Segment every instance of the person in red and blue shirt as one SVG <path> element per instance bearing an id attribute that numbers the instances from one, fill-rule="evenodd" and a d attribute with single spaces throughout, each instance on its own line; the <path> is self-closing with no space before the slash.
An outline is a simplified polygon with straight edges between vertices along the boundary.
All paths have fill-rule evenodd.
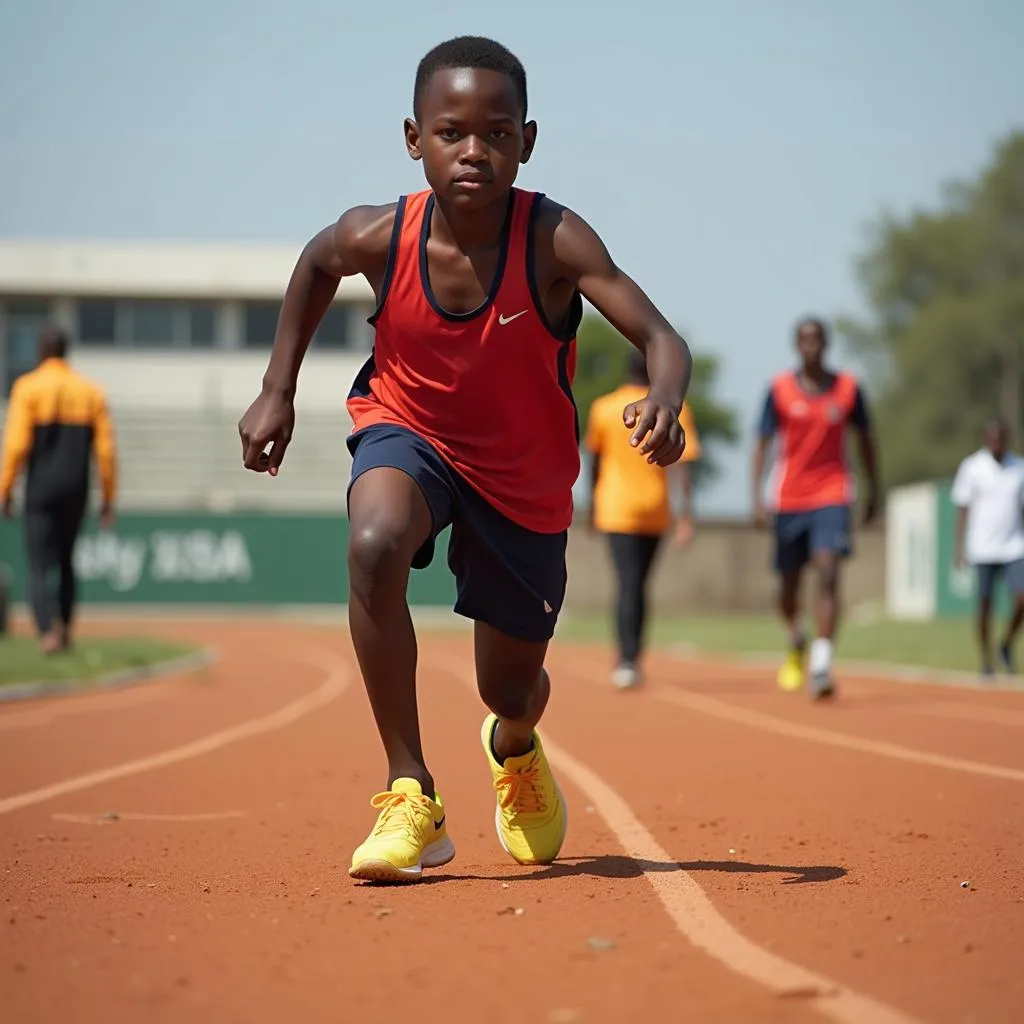
<path id="1" fill-rule="evenodd" d="M 686 442 L 679 418 L 693 370 L 690 349 L 633 280 L 614 263 L 597 233 L 576 214 L 542 195 L 514 187 L 519 168 L 532 155 L 538 126 L 527 118 L 526 74 L 520 61 L 499 43 L 481 37 L 458 37 L 431 49 L 418 66 L 405 138 L 408 154 L 423 165 L 428 187 L 384 206 L 354 206 L 307 244 L 289 281 L 261 394 L 239 421 L 244 467 L 276 476 L 294 427 L 294 393 L 302 358 L 343 277 L 362 273 L 376 293 L 374 352 L 350 390 L 352 477 L 348 494 L 351 635 L 388 764 L 387 788 L 372 798 L 377 824 L 351 857 L 350 876 L 367 881 L 412 881 L 454 857 L 443 804 L 422 751 L 416 696 L 417 646 L 406 595 L 410 570 L 430 564 L 438 534 L 451 525 L 448 560 L 457 582 L 456 612 L 473 619 L 478 692 L 490 711 L 483 721 L 481 741 L 497 799 L 496 828 L 501 847 L 520 864 L 551 863 L 566 837 L 566 810 L 536 729 L 550 694 L 544 658 L 565 593 L 567 529 L 573 516 L 572 488 L 579 474 L 579 422 L 572 391 L 576 337 L 585 298 L 645 355 L 651 386 L 622 409 L 622 428 L 639 458 L 664 467 L 679 461 Z"/>
<path id="2" fill-rule="evenodd" d="M 816 638 L 809 649 L 810 694 L 814 699 L 831 695 L 834 690 L 831 667 L 838 616 L 839 564 L 852 553 L 852 510 L 855 500 L 854 479 L 846 457 L 846 432 L 852 427 L 858 440 L 867 493 L 863 507 L 865 525 L 876 516 L 878 500 L 876 451 L 866 399 L 856 376 L 828 369 L 823 362 L 828 340 L 826 327 L 820 320 L 809 318 L 797 325 L 796 344 L 801 361 L 799 369 L 777 375 L 765 397 L 753 463 L 755 520 L 763 526 L 773 517 L 775 539 L 774 566 L 780 577 L 779 608 L 789 630 L 790 651 L 778 674 L 780 687 L 793 691 L 803 686 L 806 643 L 799 607 L 800 586 L 804 567 L 813 563 L 816 577 Z M 764 493 L 762 487 L 768 448 L 777 439 L 774 463 Z"/>

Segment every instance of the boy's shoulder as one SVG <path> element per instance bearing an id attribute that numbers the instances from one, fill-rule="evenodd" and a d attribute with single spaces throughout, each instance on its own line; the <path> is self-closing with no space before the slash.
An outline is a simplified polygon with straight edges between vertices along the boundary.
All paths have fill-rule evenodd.
<path id="1" fill-rule="evenodd" d="M 600 265 L 609 259 L 604 243 L 591 225 L 580 215 L 571 208 L 541 193 L 533 225 L 534 247 L 544 266 L 557 276 L 565 275 L 571 278 L 583 268 Z"/>
<path id="2" fill-rule="evenodd" d="M 338 242 L 357 247 L 379 242 L 383 236 L 385 247 L 389 241 L 399 203 L 399 201 L 378 205 L 364 204 L 351 207 L 340 216 L 335 226 L 335 237 Z"/>
<path id="3" fill-rule="evenodd" d="M 563 204 L 556 201 L 546 194 L 540 193 L 534 226 L 538 233 L 553 239 L 555 232 L 571 231 L 578 226 L 582 226 L 584 222 L 572 209 Z"/>

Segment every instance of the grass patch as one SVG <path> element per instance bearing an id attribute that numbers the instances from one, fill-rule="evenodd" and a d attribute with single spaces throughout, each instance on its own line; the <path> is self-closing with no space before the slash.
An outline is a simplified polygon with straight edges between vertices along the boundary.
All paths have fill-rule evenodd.
<path id="1" fill-rule="evenodd" d="M 85 637 L 77 639 L 72 650 L 48 656 L 41 655 L 33 638 L 10 636 L 0 638 L 0 686 L 18 683 L 42 681 L 52 682 L 88 680 L 124 670 L 141 668 L 196 652 L 197 648 L 182 643 L 138 637 L 107 638 L 103 637 Z"/>
<path id="2" fill-rule="evenodd" d="M 971 622 L 964 620 L 949 620 L 933 622 L 897 622 L 883 619 L 872 623 L 850 621 L 841 623 L 836 648 L 837 657 L 852 660 L 874 661 L 942 669 L 977 671 L 979 660 Z M 651 646 L 687 644 L 698 650 L 726 654 L 781 654 L 785 643 L 784 631 L 780 620 L 766 614 L 707 617 L 659 617 L 652 622 L 649 632 Z M 566 617 L 559 625 L 558 638 L 606 643 L 612 640 L 612 624 L 607 616 L 587 615 Z"/>

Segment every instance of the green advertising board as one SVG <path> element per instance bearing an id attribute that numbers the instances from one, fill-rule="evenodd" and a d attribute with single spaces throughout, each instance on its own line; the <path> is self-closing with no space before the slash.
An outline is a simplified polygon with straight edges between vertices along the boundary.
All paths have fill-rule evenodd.
<path id="1" fill-rule="evenodd" d="M 110 531 L 101 530 L 93 519 L 85 523 L 74 554 L 82 603 L 162 605 L 193 604 L 260 605 L 338 605 L 348 601 L 347 547 L 349 522 L 345 517 L 329 515 L 125 513 Z M 408 597 L 413 604 L 452 607 L 456 590 L 445 560 L 447 533 L 438 538 L 434 563 L 425 570 L 412 572 Z M 26 579 L 23 532 L 21 521 L 0 521 L 0 564 L 10 568 L 14 601 L 25 601 Z"/>

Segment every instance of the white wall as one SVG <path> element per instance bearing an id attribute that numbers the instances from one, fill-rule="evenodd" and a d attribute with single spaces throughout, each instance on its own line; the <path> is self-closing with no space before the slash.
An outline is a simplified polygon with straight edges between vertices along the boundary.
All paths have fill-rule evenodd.
<path id="1" fill-rule="evenodd" d="M 112 408 L 132 408 L 198 410 L 220 409 L 239 416 L 258 394 L 269 353 L 265 351 L 163 352 L 93 350 L 73 349 L 72 362 L 76 369 L 93 379 L 105 389 Z M 341 410 L 352 382 L 367 357 L 365 353 L 318 352 L 314 349 L 307 354 L 300 377 L 296 406 L 298 410 Z"/>
<path id="2" fill-rule="evenodd" d="M 936 601 L 938 499 L 936 488 L 931 482 L 894 489 L 888 496 L 886 514 L 886 577 L 887 611 L 892 618 L 907 620 L 931 620 L 935 615 Z"/>

